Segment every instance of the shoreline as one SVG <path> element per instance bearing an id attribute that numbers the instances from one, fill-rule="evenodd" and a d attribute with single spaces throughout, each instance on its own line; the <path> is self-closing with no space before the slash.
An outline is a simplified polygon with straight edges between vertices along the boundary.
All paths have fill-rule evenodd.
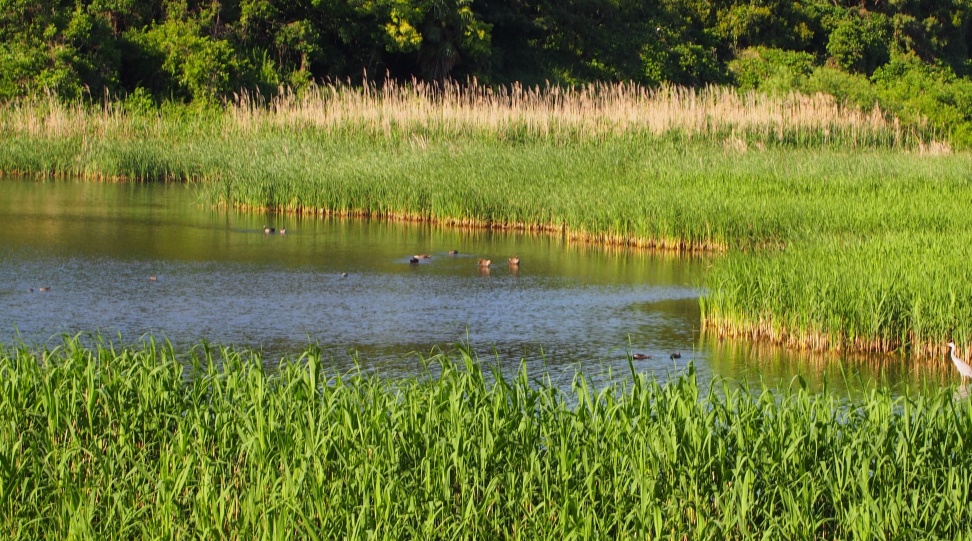
<path id="1" fill-rule="evenodd" d="M 265 212 L 310 217 L 384 221 L 394 223 L 410 223 L 457 229 L 529 233 L 543 235 L 589 246 L 682 255 L 721 255 L 732 251 L 727 246 L 709 242 L 695 243 L 682 240 L 660 239 L 647 239 L 607 233 L 590 233 L 573 231 L 565 224 L 531 224 L 523 222 L 504 222 L 471 218 L 437 217 L 422 213 L 358 210 L 341 210 L 318 208 L 232 204 L 221 201 L 208 203 L 214 208 L 249 213 Z M 910 346 L 903 352 L 901 340 L 857 338 L 850 340 L 840 335 L 782 328 L 764 320 L 740 323 L 726 318 L 707 316 L 703 307 L 700 331 L 721 338 L 743 339 L 753 343 L 763 343 L 799 351 L 807 351 L 890 356 L 901 353 L 923 360 L 941 358 L 944 346 L 937 341 L 926 341 Z M 0 171 L 0 175 L 22 179 L 61 180 L 76 178 L 86 182 L 121 183 L 164 183 L 199 184 L 207 182 L 205 178 L 189 178 L 180 180 L 169 178 L 143 179 L 93 173 L 80 174 L 57 172 Z M 783 244 L 765 243 L 749 248 L 757 253 L 767 246 L 783 248 Z M 701 295 L 699 302 L 705 305 L 706 297 Z"/>

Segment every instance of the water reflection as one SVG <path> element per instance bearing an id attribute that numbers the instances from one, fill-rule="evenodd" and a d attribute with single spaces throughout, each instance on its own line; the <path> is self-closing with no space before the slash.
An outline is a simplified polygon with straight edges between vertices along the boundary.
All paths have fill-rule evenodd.
<path id="1" fill-rule="evenodd" d="M 468 346 L 484 359 L 515 370 L 523 358 L 535 374 L 545 370 L 568 387 L 577 369 L 601 379 L 636 371 L 654 373 L 663 379 L 683 372 L 692 361 L 703 379 L 719 376 L 747 385 L 760 380 L 781 384 L 800 373 L 816 388 L 835 384 L 839 359 L 828 365 L 783 351 L 700 339 L 698 294 L 705 259 L 592 246 L 543 235 L 432 227 L 427 225 L 239 213 L 201 206 L 191 187 L 186 186 L 0 180 L 0 341 L 22 340 L 30 344 L 60 343 L 60 335 L 94 331 L 129 343 L 151 334 L 185 347 L 200 341 L 256 349 L 271 363 L 316 343 L 340 372 L 357 366 L 389 375 L 412 374 L 422 365 L 418 357 Z M 891 359 L 882 367 L 862 363 L 857 377 L 894 385 L 916 381 L 917 367 Z M 492 266 L 479 265 L 479 258 L 492 259 Z M 510 265 L 511 257 L 523 258 L 520 264 Z M 412 264 L 413 255 L 429 255 Z"/>
<path id="2" fill-rule="evenodd" d="M 765 384 L 775 388 L 801 385 L 814 392 L 830 391 L 853 395 L 865 393 L 875 389 L 889 389 L 897 395 L 938 388 L 953 383 L 950 372 L 933 363 L 917 362 L 905 355 L 847 355 L 835 352 L 798 351 L 766 344 L 724 340 L 714 337 L 703 336 L 699 346 L 704 349 L 712 375 L 752 389 L 759 389 Z"/>

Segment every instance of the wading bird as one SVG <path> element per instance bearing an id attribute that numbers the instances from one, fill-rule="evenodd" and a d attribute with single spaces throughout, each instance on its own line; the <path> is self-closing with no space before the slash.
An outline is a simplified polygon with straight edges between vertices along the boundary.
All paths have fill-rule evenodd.
<path id="1" fill-rule="evenodd" d="M 949 350 L 950 359 L 956 367 L 960 374 L 964 383 L 965 377 L 972 378 L 972 366 L 956 356 L 954 352 L 956 347 L 954 342 L 949 342 L 947 346 Z"/>
<path id="2" fill-rule="evenodd" d="M 478 266 L 481 267 L 489 267 L 491 263 L 491 260 L 487 259 L 479 258 L 478 261 Z"/>
<path id="3" fill-rule="evenodd" d="M 508 262 L 509 266 L 518 266 L 520 262 L 520 258 L 518 256 L 514 256 L 516 257 L 508 258 Z"/>

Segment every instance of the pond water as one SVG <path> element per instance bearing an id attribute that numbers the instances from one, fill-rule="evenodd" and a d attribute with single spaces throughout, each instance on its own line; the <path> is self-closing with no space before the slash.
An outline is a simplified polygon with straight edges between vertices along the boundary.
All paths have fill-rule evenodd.
<path id="1" fill-rule="evenodd" d="M 513 372 L 524 358 L 530 370 L 545 370 L 566 386 L 578 368 L 595 379 L 629 373 L 628 352 L 650 356 L 633 365 L 663 379 L 686 370 L 691 361 L 705 381 L 717 375 L 734 382 L 764 381 L 783 386 L 799 375 L 818 388 L 826 376 L 831 389 L 867 382 L 896 385 L 913 384 L 923 377 L 904 358 L 882 363 L 843 363 L 835 356 L 811 357 L 777 349 L 703 339 L 699 331 L 699 283 L 710 258 L 593 247 L 548 236 L 435 227 L 431 225 L 257 214 L 213 209 L 199 201 L 192 186 L 173 184 L 120 184 L 4 179 L 0 181 L 0 342 L 57 345 L 63 335 L 97 333 L 116 342 L 134 343 L 150 334 L 184 348 L 202 342 L 260 350 L 268 363 L 317 343 L 327 354 L 334 370 L 364 369 L 393 377 L 420 371 L 420 356 L 464 346 Z M 431 254 L 416 265 L 408 261 L 413 254 Z M 522 258 L 517 269 L 505 264 L 512 255 Z M 476 264 L 480 257 L 494 261 L 487 270 Z M 287 231 L 265 234 L 264 225 Z"/>

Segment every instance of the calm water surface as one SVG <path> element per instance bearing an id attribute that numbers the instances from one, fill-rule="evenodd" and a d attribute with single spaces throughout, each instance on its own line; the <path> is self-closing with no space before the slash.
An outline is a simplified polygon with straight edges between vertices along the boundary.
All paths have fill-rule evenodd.
<path id="1" fill-rule="evenodd" d="M 900 385 L 919 381 L 906 360 L 877 365 L 854 363 L 855 369 L 840 373 L 840 359 L 799 356 L 776 349 L 699 338 L 699 283 L 709 259 L 590 247 L 543 236 L 446 229 L 424 225 L 251 214 L 212 209 L 199 202 L 191 186 L 44 182 L 0 179 L 0 342 L 57 345 L 63 335 L 97 332 L 116 341 L 135 342 L 147 335 L 166 338 L 181 347 L 205 341 L 263 351 L 269 363 L 317 343 L 328 355 L 335 370 L 347 370 L 356 365 L 392 376 L 417 372 L 420 356 L 465 345 L 512 371 L 526 358 L 531 370 L 545 368 L 566 386 L 578 368 L 597 379 L 628 372 L 628 352 L 649 355 L 651 359 L 634 361 L 636 370 L 652 372 L 663 379 L 686 370 L 692 360 L 704 380 L 719 375 L 734 383 L 764 380 L 782 386 L 798 374 L 818 388 L 826 378 L 831 389 L 872 381 Z M 263 224 L 286 229 L 286 235 L 263 233 Z M 507 267 L 506 258 L 517 255 L 523 260 L 517 270 Z M 422 252 L 433 256 L 413 266 L 408 257 Z M 478 269 L 479 256 L 494 261 L 488 272 Z"/>

